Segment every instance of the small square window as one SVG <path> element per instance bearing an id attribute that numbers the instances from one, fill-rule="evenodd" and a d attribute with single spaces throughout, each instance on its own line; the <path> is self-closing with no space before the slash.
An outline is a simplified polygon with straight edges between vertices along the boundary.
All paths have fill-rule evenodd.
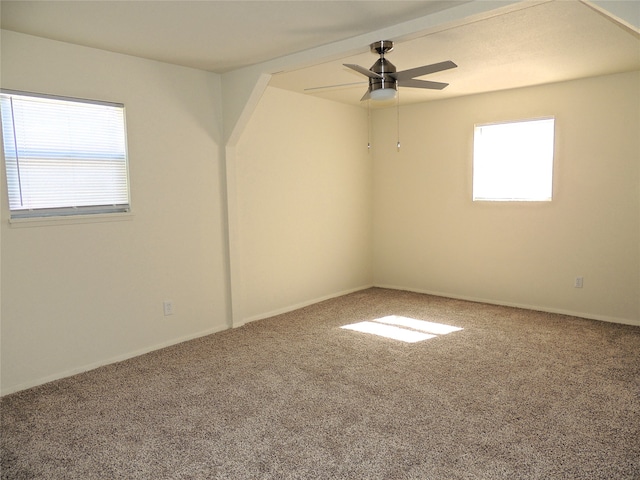
<path id="1" fill-rule="evenodd" d="M 473 181 L 473 201 L 548 201 L 552 200 L 553 180 L 554 137 L 554 118 L 541 119 L 475 126 L 474 134 Z"/>
<path id="2" fill-rule="evenodd" d="M 127 156 L 124 105 L 2 90 L 0 94 L 0 107 L 10 212 L 12 218 L 44 217 L 129 211 L 128 161 Z"/>

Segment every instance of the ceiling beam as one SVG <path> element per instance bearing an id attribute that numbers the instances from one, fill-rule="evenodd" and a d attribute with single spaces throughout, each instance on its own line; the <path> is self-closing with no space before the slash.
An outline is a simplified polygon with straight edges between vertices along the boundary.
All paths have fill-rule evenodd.
<path id="1" fill-rule="evenodd" d="M 636 34 L 640 34 L 640 4 L 637 0 L 633 1 L 611 0 L 580 0 L 595 10 L 599 11 L 618 23 L 622 26 L 632 30 Z"/>

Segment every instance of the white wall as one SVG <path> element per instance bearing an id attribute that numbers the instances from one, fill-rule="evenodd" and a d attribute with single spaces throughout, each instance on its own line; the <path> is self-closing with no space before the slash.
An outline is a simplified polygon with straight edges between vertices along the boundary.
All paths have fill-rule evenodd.
<path id="1" fill-rule="evenodd" d="M 400 113 L 402 152 L 395 152 L 395 109 L 377 111 L 374 117 L 374 279 L 379 285 L 577 314 L 592 318 L 640 324 L 640 74 L 636 72 L 460 98 L 404 107 Z M 471 198 L 473 124 L 521 119 L 548 115 L 556 116 L 556 147 L 553 202 L 549 203 L 472 203 Z M 584 276 L 584 288 L 577 289 L 572 286 L 576 276 Z"/>
<path id="2" fill-rule="evenodd" d="M 228 323 L 220 157 L 220 78 L 215 74 L 2 31 L 1 86 L 5 88 L 125 103 L 126 108 L 133 217 L 115 222 L 19 226 L 9 225 L 5 180 L 2 174 L 1 213 L 2 289 L 1 388 L 6 393 L 226 327 Z M 175 315 L 163 317 L 162 302 L 167 298 L 174 302 Z"/>
<path id="3" fill-rule="evenodd" d="M 241 323 L 371 285 L 371 191 L 372 157 L 367 152 L 367 110 L 268 87 L 237 144 L 235 163 L 238 264 L 239 281 L 234 288 L 234 295 L 239 295 L 243 311 L 238 313 Z"/>

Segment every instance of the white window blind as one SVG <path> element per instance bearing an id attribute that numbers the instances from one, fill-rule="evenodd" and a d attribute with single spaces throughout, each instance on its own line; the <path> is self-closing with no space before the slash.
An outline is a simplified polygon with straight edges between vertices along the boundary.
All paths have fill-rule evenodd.
<path id="1" fill-rule="evenodd" d="M 0 102 L 9 204 L 12 218 L 118 212 L 129 211 L 129 196 L 124 105 L 14 92 L 1 91 Z"/>

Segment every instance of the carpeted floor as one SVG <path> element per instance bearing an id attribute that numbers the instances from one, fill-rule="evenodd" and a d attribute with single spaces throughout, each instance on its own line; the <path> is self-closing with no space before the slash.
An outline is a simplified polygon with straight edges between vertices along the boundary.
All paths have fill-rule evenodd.
<path id="1" fill-rule="evenodd" d="M 1 479 L 534 479 L 640 479 L 640 328 L 557 315 L 374 288 L 317 304 L 296 311 L 174 346 L 120 363 L 4 397 L 1 404 Z M 412 344 L 339 327 L 393 315 L 463 328 Z M 433 325 L 414 322 L 400 331 L 429 330 Z"/>

